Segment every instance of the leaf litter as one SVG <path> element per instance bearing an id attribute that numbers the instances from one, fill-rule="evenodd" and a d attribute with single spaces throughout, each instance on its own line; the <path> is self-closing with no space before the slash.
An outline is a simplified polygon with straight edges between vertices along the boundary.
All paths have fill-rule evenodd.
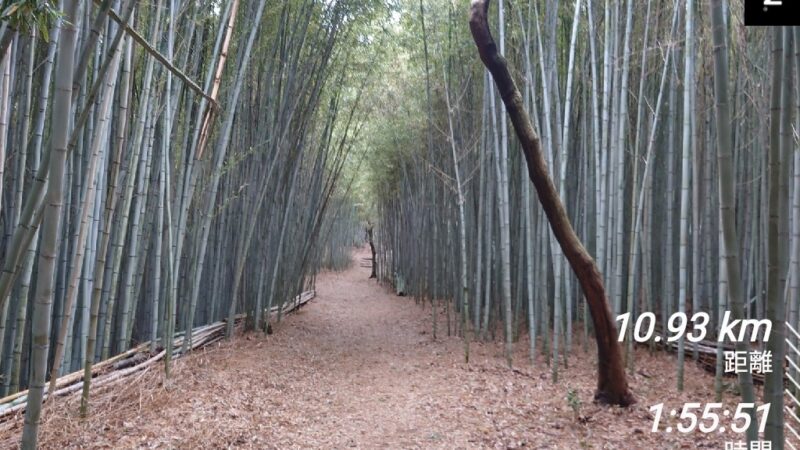
<path id="1" fill-rule="evenodd" d="M 469 363 L 464 363 L 462 338 L 447 335 L 445 309 L 439 310 L 438 338 L 433 341 L 431 306 L 417 304 L 412 297 L 399 297 L 369 278 L 369 269 L 355 264 L 346 271 L 321 273 L 317 279 L 317 298 L 295 314 L 274 325 L 274 334 L 251 333 L 208 347 L 174 361 L 173 376 L 166 381 L 158 365 L 133 378 L 94 390 L 88 419 L 78 417 L 80 393 L 45 404 L 40 432 L 39 447 L 51 449 L 192 448 L 242 448 L 265 449 L 306 448 L 422 448 L 645 449 L 724 449 L 724 443 L 741 439 L 730 431 L 715 434 L 665 432 L 665 417 L 660 432 L 651 432 L 653 420 L 649 407 L 664 401 L 666 411 L 679 408 L 686 402 L 714 402 L 713 376 L 687 359 L 684 392 L 675 390 L 676 361 L 671 354 L 638 348 L 635 353 L 636 368 L 629 380 L 638 403 L 629 408 L 607 407 L 592 403 L 596 369 L 594 345 L 577 337 L 556 385 L 550 381 L 551 370 L 540 353 L 532 366 L 527 355 L 527 336 L 519 337 L 512 370 L 505 365 L 500 342 L 472 342 Z M 21 413 L 0 427 L 0 448 L 13 448 L 18 442 L 24 418 Z M 723 401 L 726 408 L 734 410 L 739 396 L 726 391 Z M 363 248 L 354 255 L 356 262 L 367 255 Z"/>

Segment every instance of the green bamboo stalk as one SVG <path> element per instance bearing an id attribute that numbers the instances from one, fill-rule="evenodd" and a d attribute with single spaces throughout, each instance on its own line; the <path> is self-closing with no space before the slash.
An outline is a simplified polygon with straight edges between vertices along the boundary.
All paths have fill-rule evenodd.
<path id="1" fill-rule="evenodd" d="M 53 279 L 58 247 L 58 239 L 61 214 L 64 175 L 66 162 L 71 108 L 73 66 L 76 41 L 76 17 L 78 2 L 71 0 L 64 0 L 63 12 L 65 18 L 59 44 L 59 57 L 56 68 L 56 91 L 54 96 L 53 113 L 54 120 L 48 188 L 44 200 L 46 204 L 43 220 L 42 237 L 38 264 L 37 283 L 32 318 L 32 367 L 30 376 L 28 400 L 21 443 L 22 449 L 36 449 L 38 429 L 44 392 L 50 329 L 50 317 L 53 293 Z"/>

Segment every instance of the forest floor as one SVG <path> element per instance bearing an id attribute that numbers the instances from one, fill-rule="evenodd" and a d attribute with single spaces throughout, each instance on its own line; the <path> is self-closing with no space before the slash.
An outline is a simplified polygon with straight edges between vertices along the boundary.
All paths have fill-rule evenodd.
<path id="1" fill-rule="evenodd" d="M 358 264 L 367 254 L 363 249 L 355 253 L 355 263 L 345 272 L 319 274 L 316 300 L 275 326 L 273 335 L 250 333 L 176 360 L 172 378 L 165 382 L 158 367 L 94 394 L 90 418 L 78 419 L 78 394 L 46 405 L 40 435 L 41 448 L 469 448 L 614 449 L 724 448 L 724 442 L 738 440 L 730 432 L 708 435 L 697 432 L 686 434 L 650 431 L 653 421 L 649 406 L 664 402 L 666 412 L 687 402 L 713 402 L 713 376 L 687 361 L 685 392 L 675 390 L 675 355 L 636 350 L 636 370 L 629 382 L 639 402 L 631 408 L 603 407 L 592 403 L 596 367 L 593 343 L 585 353 L 579 340 L 557 385 L 550 381 L 550 369 L 542 358 L 533 367 L 528 362 L 524 337 L 517 346 L 514 371 L 507 368 L 500 343 L 472 343 L 470 364 L 463 362 L 463 340 L 448 336 L 444 314 L 440 315 L 439 336 L 434 342 L 431 331 L 431 308 L 416 305 L 413 298 L 397 296 L 368 278 L 369 270 Z M 21 414 L 0 436 L 0 447 L 9 448 L 18 441 L 22 420 Z M 579 403 L 576 414 L 567 399 L 571 390 Z M 739 398 L 726 392 L 725 405 L 730 408 Z"/>

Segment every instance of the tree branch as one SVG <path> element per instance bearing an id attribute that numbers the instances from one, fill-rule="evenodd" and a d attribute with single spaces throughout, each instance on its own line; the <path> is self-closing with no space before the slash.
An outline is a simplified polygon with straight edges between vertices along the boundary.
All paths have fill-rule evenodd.
<path id="1" fill-rule="evenodd" d="M 204 92 L 198 85 L 179 69 L 175 66 L 143 37 L 124 20 L 110 7 L 107 12 L 109 18 L 110 18 L 125 30 L 124 31 L 129 35 L 149 53 L 192 90 L 209 101 L 213 108 L 220 107 L 213 97 Z M 95 4 L 102 5 L 102 0 L 93 0 Z"/>

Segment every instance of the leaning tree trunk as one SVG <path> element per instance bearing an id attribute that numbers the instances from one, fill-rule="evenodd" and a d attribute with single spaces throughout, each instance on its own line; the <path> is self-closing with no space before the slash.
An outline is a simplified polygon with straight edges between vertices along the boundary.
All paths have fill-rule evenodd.
<path id="1" fill-rule="evenodd" d="M 552 230 L 580 283 L 590 309 L 595 329 L 598 349 L 598 383 L 595 399 L 600 402 L 628 406 L 636 401 L 629 390 L 621 356 L 621 349 L 616 339 L 616 327 L 608 305 L 601 275 L 594 261 L 582 244 L 574 231 L 548 171 L 538 137 L 532 126 L 530 118 L 523 105 L 522 97 L 511 76 L 505 58 L 500 56 L 489 28 L 487 17 L 490 0 L 472 0 L 470 15 L 470 28 L 482 60 L 494 78 L 519 140 L 527 162 L 529 177 L 533 183 Z"/>
<path id="2" fill-rule="evenodd" d="M 371 270 L 370 279 L 377 278 L 376 267 L 377 267 L 376 260 L 376 251 L 375 246 L 373 240 L 373 225 L 369 224 L 366 229 L 367 236 L 371 251 Z"/>

